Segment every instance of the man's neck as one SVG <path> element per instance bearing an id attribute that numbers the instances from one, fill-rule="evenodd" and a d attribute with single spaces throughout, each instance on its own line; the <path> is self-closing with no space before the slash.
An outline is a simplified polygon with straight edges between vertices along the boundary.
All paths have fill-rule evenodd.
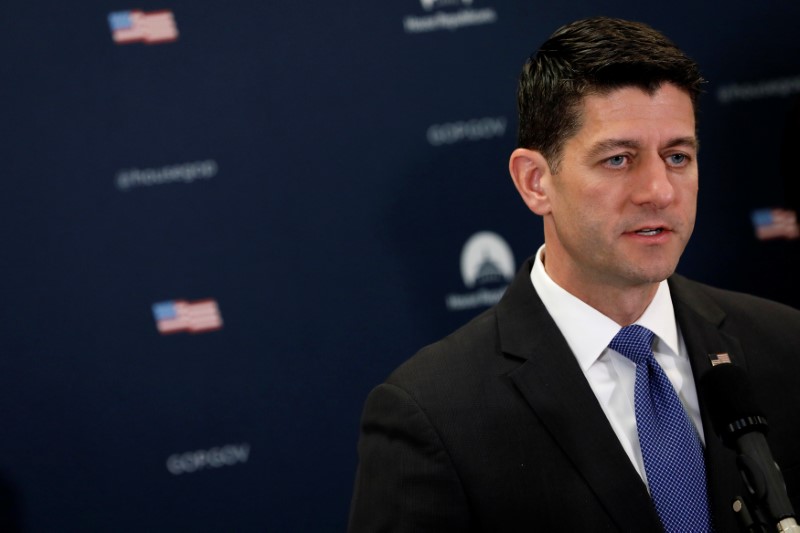
<path id="1" fill-rule="evenodd" d="M 542 258 L 547 273 L 554 282 L 571 294 L 610 318 L 623 327 L 632 324 L 643 314 L 654 298 L 660 282 L 649 282 L 635 285 L 614 283 L 610 280 L 579 276 L 562 276 L 547 266 L 545 259 L 546 251 Z"/>

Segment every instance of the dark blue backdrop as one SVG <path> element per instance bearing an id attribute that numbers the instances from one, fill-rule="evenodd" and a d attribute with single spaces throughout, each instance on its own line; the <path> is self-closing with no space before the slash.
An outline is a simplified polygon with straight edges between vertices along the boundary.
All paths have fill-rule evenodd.
<path id="1" fill-rule="evenodd" d="M 678 270 L 704 282 L 763 295 L 798 307 L 798 240 L 756 240 L 750 220 L 753 209 L 793 206 L 780 165 L 786 118 L 800 87 L 799 2 L 727 2 L 724 8 L 682 0 L 660 5 L 623 1 L 415 0 L 384 2 L 147 2 L 12 2 L 0 20 L 2 128 L 0 382 L 0 526 L 28 531 L 343 531 L 355 468 L 358 421 L 365 394 L 406 357 L 478 313 L 503 284 L 503 275 L 462 279 L 461 249 L 475 233 L 492 232 L 494 245 L 508 243 L 516 266 L 542 243 L 541 224 L 518 199 L 505 169 L 515 142 L 515 82 L 523 61 L 556 27 L 576 18 L 601 14 L 642 20 L 665 32 L 700 63 L 709 82 L 701 107 L 701 199 L 697 230 Z M 108 15 L 135 10 L 172 12 L 179 38 L 171 42 L 114 44 Z M 223 327 L 213 331 L 160 335 L 151 307 L 157 302 L 216 301 Z M 503 262 L 487 248 L 488 267 Z M 448 308 L 454 294 L 463 305 Z"/>

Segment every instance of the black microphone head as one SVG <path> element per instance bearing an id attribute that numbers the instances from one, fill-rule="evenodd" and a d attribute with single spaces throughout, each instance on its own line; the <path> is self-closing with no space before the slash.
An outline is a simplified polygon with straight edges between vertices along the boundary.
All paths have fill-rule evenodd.
<path id="1" fill-rule="evenodd" d="M 727 445 L 732 447 L 735 439 L 741 435 L 753 431 L 767 432 L 767 422 L 763 412 L 756 403 L 746 372 L 741 367 L 725 362 L 714 367 L 703 376 L 700 381 L 700 391 L 706 403 L 715 430 Z"/>

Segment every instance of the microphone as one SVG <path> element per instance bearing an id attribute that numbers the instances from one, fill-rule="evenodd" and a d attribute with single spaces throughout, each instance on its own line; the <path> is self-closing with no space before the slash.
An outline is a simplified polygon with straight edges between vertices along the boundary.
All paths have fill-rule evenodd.
<path id="1" fill-rule="evenodd" d="M 722 439 L 724 444 L 738 453 L 737 461 L 745 486 L 757 508 L 764 512 L 780 532 L 800 532 L 779 466 L 774 460 L 765 437 L 768 430 L 767 419 L 756 403 L 746 372 L 742 368 L 729 363 L 715 365 L 700 381 L 700 388 L 707 404 L 715 431 Z"/>

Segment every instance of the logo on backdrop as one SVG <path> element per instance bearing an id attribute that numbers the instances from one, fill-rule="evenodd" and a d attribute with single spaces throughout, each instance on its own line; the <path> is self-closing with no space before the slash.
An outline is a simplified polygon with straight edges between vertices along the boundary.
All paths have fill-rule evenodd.
<path id="1" fill-rule="evenodd" d="M 494 232 L 484 231 L 472 235 L 465 243 L 461 253 L 460 265 L 463 282 L 469 292 L 449 294 L 445 298 L 446 307 L 451 311 L 467 310 L 496 304 L 502 296 L 515 273 L 515 262 L 511 249 L 504 239 Z"/>
<path id="2" fill-rule="evenodd" d="M 465 27 L 491 24 L 496 22 L 498 18 L 497 12 L 492 8 L 480 8 L 476 9 L 472 7 L 474 0 L 420 0 L 422 14 L 405 16 L 402 24 L 406 33 L 425 33 L 443 30 L 453 31 Z"/>
<path id="3" fill-rule="evenodd" d="M 763 80 L 752 82 L 733 83 L 721 86 L 716 93 L 718 101 L 722 104 L 729 104 L 738 101 L 750 101 L 768 98 L 787 97 L 800 92 L 800 76 Z"/>
<path id="4" fill-rule="evenodd" d="M 794 210 L 779 208 L 764 208 L 755 210 L 751 213 L 751 217 L 756 237 L 760 240 L 764 240 L 785 239 L 790 240 L 800 238 L 800 225 L 798 225 L 798 219 L 797 214 Z"/>
<path id="5" fill-rule="evenodd" d="M 177 475 L 193 473 L 207 469 L 214 469 L 246 463 L 249 457 L 250 446 L 247 442 L 242 444 L 230 444 L 205 450 L 199 450 L 182 453 L 177 453 L 169 456 L 166 461 L 167 470 L 173 475 Z"/>
<path id="6" fill-rule="evenodd" d="M 426 11 L 430 11 L 434 9 L 447 6 L 459 6 L 466 5 L 468 6 L 473 4 L 473 0 L 420 0 L 421 5 Z"/>
<path id="7" fill-rule="evenodd" d="M 188 184 L 198 180 L 210 179 L 217 175 L 219 165 L 213 160 L 200 161 L 166 166 L 158 168 L 138 169 L 125 169 L 118 172 L 115 178 L 116 187 L 123 192 L 138 187 L 146 187 L 179 182 Z"/>
<path id="8" fill-rule="evenodd" d="M 506 131 L 507 119 L 504 117 L 486 117 L 470 120 L 431 125 L 428 129 L 426 135 L 428 142 L 433 146 L 439 146 L 453 144 L 466 141 L 479 141 L 504 136 Z"/>
<path id="9" fill-rule="evenodd" d="M 178 32 L 173 13 L 168 10 L 162 10 L 150 12 L 145 12 L 137 10 L 111 12 L 108 16 L 108 20 L 113 39 L 116 44 L 127 44 L 139 42 L 146 44 L 159 44 L 176 41 L 178 37 Z"/>
<path id="10" fill-rule="evenodd" d="M 204 299 L 192 302 L 184 300 L 163 301 L 152 305 L 152 310 L 158 331 L 164 335 L 181 332 L 194 333 L 202 333 L 222 329 L 223 322 L 217 302 L 212 299 Z"/>

